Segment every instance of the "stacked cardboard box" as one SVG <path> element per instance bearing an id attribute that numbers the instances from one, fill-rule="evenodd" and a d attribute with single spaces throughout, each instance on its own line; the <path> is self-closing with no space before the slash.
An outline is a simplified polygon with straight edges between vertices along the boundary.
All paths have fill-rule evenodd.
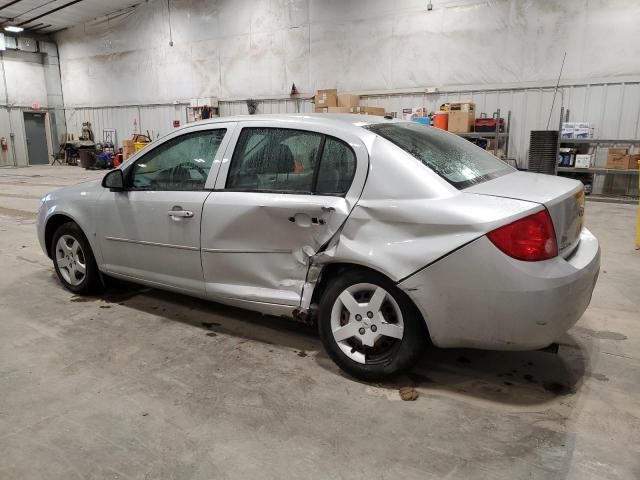
<path id="1" fill-rule="evenodd" d="M 132 155 L 135 153 L 135 144 L 134 140 L 130 139 L 128 139 L 123 141 L 123 156 L 124 160 L 126 160 Z"/>
<path id="2" fill-rule="evenodd" d="M 326 112 L 324 109 L 331 107 L 338 107 L 337 101 L 338 95 L 336 89 L 326 89 L 324 90 L 318 90 L 314 98 L 315 107 L 315 111 L 319 113 Z"/>
<path id="3" fill-rule="evenodd" d="M 338 95 L 337 102 L 337 107 L 345 107 L 349 108 L 359 106 L 360 97 L 357 95 L 344 94 Z"/>
<path id="4" fill-rule="evenodd" d="M 594 130 L 593 124 L 589 122 L 563 122 L 561 132 L 561 138 L 582 139 L 589 139 L 593 138 L 593 134 Z"/>
<path id="5" fill-rule="evenodd" d="M 465 102 L 449 102 L 448 131 L 456 133 L 465 133 L 472 132 L 475 121 L 475 103 L 465 101 Z"/>
<path id="6" fill-rule="evenodd" d="M 385 112 L 384 108 L 378 107 L 367 107 L 359 105 L 360 97 L 357 95 L 344 94 L 338 95 L 336 89 L 329 89 L 327 90 L 318 90 L 314 96 L 315 110 L 316 113 L 349 113 L 384 116 Z"/>
<path id="7" fill-rule="evenodd" d="M 638 169 L 638 161 L 640 161 L 640 154 L 629 154 L 628 148 L 609 148 L 608 151 L 607 162 L 606 167 L 612 169 Z"/>
<path id="8" fill-rule="evenodd" d="M 351 113 L 370 115 L 384 116 L 385 112 L 384 108 L 380 107 L 374 107 L 354 106 L 356 107 L 351 107 L 350 112 Z"/>

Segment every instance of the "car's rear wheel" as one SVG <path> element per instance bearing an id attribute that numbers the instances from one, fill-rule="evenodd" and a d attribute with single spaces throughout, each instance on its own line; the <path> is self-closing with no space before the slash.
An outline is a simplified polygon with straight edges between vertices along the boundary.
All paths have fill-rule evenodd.
<path id="1" fill-rule="evenodd" d="M 95 293 L 101 286 L 97 265 L 88 241 L 79 227 L 73 222 L 62 224 L 54 233 L 51 250 L 56 274 L 63 285 L 69 290 L 76 294 L 85 295 Z"/>
<path id="2" fill-rule="evenodd" d="M 426 342 L 426 333 L 421 317 L 410 299 L 387 278 L 373 272 L 354 270 L 343 275 L 328 287 L 321 298 L 318 313 L 318 322 L 320 337 L 327 352 L 340 368 L 355 377 L 367 380 L 375 380 L 390 377 L 409 369 L 418 358 Z"/>

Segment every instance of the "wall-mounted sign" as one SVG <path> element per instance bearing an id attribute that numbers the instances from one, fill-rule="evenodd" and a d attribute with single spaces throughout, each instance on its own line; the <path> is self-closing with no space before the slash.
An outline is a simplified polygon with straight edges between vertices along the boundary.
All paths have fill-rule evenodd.
<path id="1" fill-rule="evenodd" d="M 180 120 L 174 120 L 173 123 L 173 127 L 176 128 L 180 127 L 181 123 Z"/>
<path id="2" fill-rule="evenodd" d="M 38 103 L 34 103 L 31 105 L 31 109 L 34 110 L 39 110 L 41 109 L 41 105 Z"/>

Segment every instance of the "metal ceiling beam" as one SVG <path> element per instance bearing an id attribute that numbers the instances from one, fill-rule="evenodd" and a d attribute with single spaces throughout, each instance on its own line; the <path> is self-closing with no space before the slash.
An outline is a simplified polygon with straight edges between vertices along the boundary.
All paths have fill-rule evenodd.
<path id="1" fill-rule="evenodd" d="M 2 10 L 6 8 L 10 7 L 24 0 L 15 0 L 0 6 L 0 10 Z"/>
<path id="2" fill-rule="evenodd" d="M 54 30 L 47 32 L 41 32 L 45 35 L 52 35 L 57 33 L 68 29 L 68 27 L 64 27 L 56 30 Z"/>
<path id="3" fill-rule="evenodd" d="M 52 14 L 57 12 L 61 10 L 76 4 L 85 0 L 74 0 L 65 4 L 48 11 L 42 14 L 22 22 L 17 25 L 19 26 L 23 26 L 34 21 Z"/>
<path id="4" fill-rule="evenodd" d="M 37 24 L 42 26 L 33 26 L 36 28 L 30 28 L 27 30 L 29 33 L 38 31 L 49 28 L 53 25 L 50 24 Z"/>

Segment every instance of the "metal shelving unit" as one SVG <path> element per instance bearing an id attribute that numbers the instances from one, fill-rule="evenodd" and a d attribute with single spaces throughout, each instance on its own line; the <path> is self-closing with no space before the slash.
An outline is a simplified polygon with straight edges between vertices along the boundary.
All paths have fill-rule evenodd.
<path id="1" fill-rule="evenodd" d="M 496 132 L 479 132 L 455 133 L 459 136 L 469 139 L 481 139 L 494 140 L 494 147 L 486 149 L 489 151 L 493 151 L 496 156 L 502 145 L 503 145 L 503 159 L 508 159 L 509 140 L 511 120 L 511 111 L 509 110 L 507 114 L 505 130 L 504 132 L 499 132 L 499 124 L 496 125 L 497 129 Z M 497 109 L 496 113 L 499 120 L 501 111 Z"/>
<path id="2" fill-rule="evenodd" d="M 586 144 L 605 145 L 640 145 L 640 139 L 633 140 L 621 139 L 580 139 L 560 138 L 560 144 L 573 144 L 582 145 Z"/>
<path id="3" fill-rule="evenodd" d="M 625 174 L 638 175 L 640 170 L 636 169 L 614 169 L 594 167 L 586 168 L 564 167 L 559 166 L 557 170 L 560 172 L 590 173 L 607 174 Z"/>
<path id="4" fill-rule="evenodd" d="M 566 167 L 556 166 L 557 174 L 563 174 L 578 178 L 590 178 L 590 183 L 593 185 L 596 176 L 600 175 L 605 177 L 604 191 L 599 194 L 592 194 L 597 197 L 617 198 L 621 200 L 627 200 L 634 203 L 638 198 L 637 187 L 637 183 L 633 177 L 638 175 L 640 170 L 636 169 L 614 169 L 603 167 L 577 168 L 573 167 Z M 571 147 L 587 146 L 590 153 L 596 161 L 599 148 L 613 145 L 636 146 L 640 145 L 640 139 L 581 139 L 559 138 L 558 149 L 562 146 Z M 624 194 L 612 194 L 606 190 L 616 189 L 615 178 L 622 175 L 627 176 L 627 180 L 619 179 L 623 184 L 626 180 L 626 185 L 624 189 Z"/>

